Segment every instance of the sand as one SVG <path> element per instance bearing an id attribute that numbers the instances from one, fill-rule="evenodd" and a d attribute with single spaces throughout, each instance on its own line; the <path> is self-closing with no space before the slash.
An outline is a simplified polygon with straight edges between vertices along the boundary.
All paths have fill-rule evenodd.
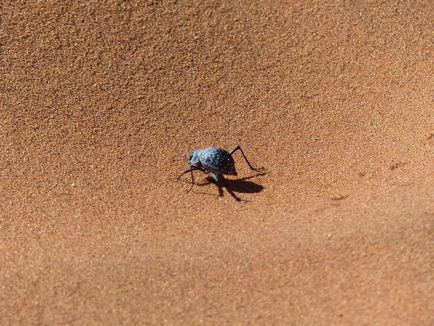
<path id="1" fill-rule="evenodd" d="M 434 5 L 432 1 L 309 2 L 245 1 L 107 1 L 68 2 L 64 1 L 5 1 L 1 7 L 0 126 L 0 319 L 1 325 L 120 325 L 201 325 L 430 325 L 434 313 L 433 258 L 434 184 L 434 85 L 433 38 Z M 235 155 L 239 176 L 230 178 L 228 187 L 243 201 L 237 202 L 225 188 L 222 193 L 200 173 L 196 173 L 197 184 L 189 194 L 189 175 L 177 182 L 176 177 L 187 168 L 186 155 L 195 148 L 217 146 L 230 149 L 239 144 L 254 165 L 264 167 L 265 173 L 250 171 L 239 153 Z"/>

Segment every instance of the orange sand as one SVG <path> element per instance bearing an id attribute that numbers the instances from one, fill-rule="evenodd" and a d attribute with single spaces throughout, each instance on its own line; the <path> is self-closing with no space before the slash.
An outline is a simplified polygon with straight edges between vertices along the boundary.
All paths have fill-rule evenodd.
<path id="1" fill-rule="evenodd" d="M 434 184 L 434 75 L 432 34 L 434 13 L 433 1 L 339 2 L 333 4 L 297 0 L 284 5 L 272 0 L 255 5 L 247 1 L 198 1 L 193 5 L 188 2 L 107 0 L 70 3 L 58 1 L 5 1 L 1 8 L 0 155 L 0 325 L 94 324 L 211 325 L 430 325 L 434 313 L 433 258 Z M 188 167 L 185 158 L 192 149 L 214 145 L 229 149 L 240 143 L 254 165 L 266 167 L 266 175 L 254 175 L 237 153 L 236 158 L 239 175 L 229 186 L 244 202 L 236 202 L 224 188 L 223 195 L 198 172 L 198 185 L 188 194 L 189 176 L 176 183 L 175 177 Z"/>

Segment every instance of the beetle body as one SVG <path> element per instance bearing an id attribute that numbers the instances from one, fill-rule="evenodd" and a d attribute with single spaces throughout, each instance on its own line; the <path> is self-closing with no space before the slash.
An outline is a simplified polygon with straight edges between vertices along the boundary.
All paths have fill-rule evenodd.
<path id="1" fill-rule="evenodd" d="M 258 170 L 251 165 L 240 146 L 236 146 L 233 150 L 229 152 L 223 149 L 215 147 L 211 147 L 195 150 L 188 156 L 188 161 L 190 168 L 179 175 L 177 179 L 186 173 L 190 173 L 192 182 L 190 188 L 187 192 L 191 190 L 194 184 L 193 171 L 197 170 L 207 174 L 210 173 L 216 182 L 221 185 L 225 183 L 224 175 L 232 175 L 236 176 L 237 174 L 235 166 L 235 162 L 232 156 L 236 151 L 240 151 L 251 170 Z M 239 199 L 233 194 L 235 198 Z"/>
<path id="2" fill-rule="evenodd" d="M 188 159 L 189 164 L 204 169 L 204 172 L 211 172 L 215 180 L 214 175 L 226 174 L 227 175 L 237 175 L 235 167 L 235 162 L 233 158 L 230 153 L 223 149 L 214 147 L 210 147 L 202 149 L 196 150 L 191 153 Z"/>

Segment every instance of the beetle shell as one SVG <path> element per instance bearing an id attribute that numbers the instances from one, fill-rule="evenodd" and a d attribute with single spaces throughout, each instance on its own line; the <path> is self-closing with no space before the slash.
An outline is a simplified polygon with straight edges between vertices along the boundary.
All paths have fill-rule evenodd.
<path id="1" fill-rule="evenodd" d="M 237 175 L 235 167 L 235 163 L 233 158 L 227 151 L 220 148 L 210 147 L 194 151 L 191 157 L 190 163 L 195 164 L 197 160 L 200 162 L 203 167 L 217 173 L 222 174 L 233 175 Z"/>

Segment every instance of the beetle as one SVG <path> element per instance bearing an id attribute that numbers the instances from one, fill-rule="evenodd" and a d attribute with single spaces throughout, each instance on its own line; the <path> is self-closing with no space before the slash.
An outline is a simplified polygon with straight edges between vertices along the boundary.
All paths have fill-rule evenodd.
<path id="1" fill-rule="evenodd" d="M 240 151 L 248 165 L 250 169 L 255 171 L 260 170 L 252 166 L 240 146 L 239 145 L 229 152 L 223 149 L 216 147 L 209 147 L 195 150 L 189 155 L 187 160 L 191 167 L 178 176 L 177 180 L 186 173 L 191 173 L 192 184 L 187 193 L 190 192 L 194 185 L 194 180 L 193 171 L 197 170 L 206 174 L 210 173 L 214 180 L 219 184 L 224 182 L 224 175 L 232 175 L 236 176 L 237 172 L 235 166 L 235 162 L 232 156 L 236 151 Z"/>

